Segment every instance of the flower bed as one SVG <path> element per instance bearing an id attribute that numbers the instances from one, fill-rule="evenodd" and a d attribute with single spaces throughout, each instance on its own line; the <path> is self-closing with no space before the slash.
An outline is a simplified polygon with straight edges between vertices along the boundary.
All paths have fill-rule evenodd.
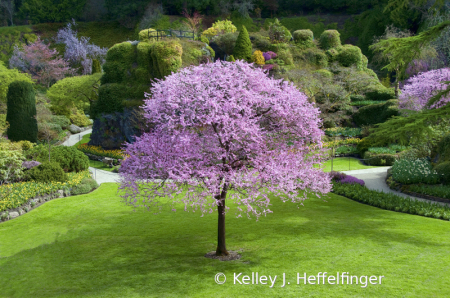
<path id="1" fill-rule="evenodd" d="M 32 181 L 7 184 L 0 186 L 0 212 L 10 209 L 16 208 L 23 205 L 30 199 L 40 195 L 56 193 L 59 190 L 69 190 L 74 186 L 79 184 L 83 178 L 91 178 L 89 171 L 83 171 L 78 173 L 68 173 L 69 180 L 63 183 L 59 182 L 44 183 L 40 183 Z"/>
<path id="2" fill-rule="evenodd" d="M 77 149 L 85 153 L 86 153 L 98 156 L 108 157 L 116 159 L 124 159 L 125 155 L 122 151 L 123 150 L 105 150 L 98 146 L 94 146 L 90 145 L 86 144 L 81 144 L 77 146 Z"/>
<path id="3" fill-rule="evenodd" d="M 370 190 L 358 184 L 344 184 L 337 182 L 333 182 L 333 188 L 332 192 L 346 197 L 350 199 L 376 207 L 388 210 L 413 214 L 440 219 L 449 220 L 450 218 L 450 207 L 446 206 L 442 206 L 436 203 L 413 200 L 414 199 L 404 198 L 394 194 L 381 192 L 373 190 Z"/>

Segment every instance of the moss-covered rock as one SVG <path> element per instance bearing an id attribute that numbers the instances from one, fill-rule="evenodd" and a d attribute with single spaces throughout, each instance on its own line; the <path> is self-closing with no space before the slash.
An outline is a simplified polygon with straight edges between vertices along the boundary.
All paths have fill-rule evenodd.
<path id="1" fill-rule="evenodd" d="M 324 50 L 327 50 L 331 48 L 335 48 L 341 46 L 340 33 L 336 30 L 325 30 L 321 35 L 319 39 L 319 43 L 320 47 Z"/>

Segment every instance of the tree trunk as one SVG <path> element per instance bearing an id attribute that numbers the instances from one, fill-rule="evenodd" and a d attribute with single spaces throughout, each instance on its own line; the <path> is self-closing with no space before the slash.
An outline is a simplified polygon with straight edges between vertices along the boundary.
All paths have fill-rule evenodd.
<path id="1" fill-rule="evenodd" d="M 218 200 L 218 243 L 216 251 L 216 255 L 219 256 L 225 256 L 229 254 L 226 248 L 225 237 L 225 200 L 227 192 L 228 185 L 225 183 L 225 184 L 222 191 L 219 195 L 216 196 L 216 200 Z"/>

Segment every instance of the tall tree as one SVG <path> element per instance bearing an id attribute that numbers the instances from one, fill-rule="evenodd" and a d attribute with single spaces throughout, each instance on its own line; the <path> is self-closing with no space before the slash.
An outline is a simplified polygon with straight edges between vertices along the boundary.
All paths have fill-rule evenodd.
<path id="1" fill-rule="evenodd" d="M 79 16 L 82 10 L 86 3 L 86 0 L 23 0 L 22 5 L 20 9 L 21 14 L 25 17 L 29 19 L 34 23 L 53 22 L 64 22 L 76 17 Z"/>
<path id="2" fill-rule="evenodd" d="M 13 17 L 14 17 L 15 5 L 14 0 L 0 0 L 0 7 L 3 8 L 8 17 L 10 22 L 10 26 L 14 26 Z"/>
<path id="3" fill-rule="evenodd" d="M 201 213 L 210 213 L 217 208 L 218 214 L 218 234 L 217 255 L 228 255 L 225 240 L 225 223 L 226 199 L 235 200 L 239 214 L 243 213 L 257 217 L 272 212 L 268 207 L 271 193 L 283 200 L 299 203 L 306 199 L 307 192 L 326 193 L 331 189 L 329 176 L 320 169 L 313 167 L 322 161 L 315 145 L 321 146 L 321 136 L 319 112 L 293 84 L 285 81 L 269 78 L 263 70 L 243 61 L 230 62 L 218 61 L 181 70 L 154 84 L 143 107 L 146 119 L 154 125 L 152 131 L 136 138 L 135 142 L 126 146 L 126 153 L 130 156 L 123 161 L 121 168 L 121 187 L 125 201 L 136 206 L 142 197 L 146 206 L 157 206 L 161 199 L 184 204 L 185 208 L 200 209 Z M 303 195 L 299 195 L 299 190 L 307 190 Z M 158 184 L 154 179 L 162 179 Z"/>

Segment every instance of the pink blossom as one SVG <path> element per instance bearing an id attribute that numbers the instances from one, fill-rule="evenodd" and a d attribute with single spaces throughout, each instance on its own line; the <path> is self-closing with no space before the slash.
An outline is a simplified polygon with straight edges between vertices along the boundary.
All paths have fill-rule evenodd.
<path id="1" fill-rule="evenodd" d="M 441 69 L 433 70 L 421 73 L 407 80 L 405 85 L 401 89 L 401 93 L 399 96 L 399 107 L 403 109 L 409 109 L 418 111 L 423 109 L 431 97 L 435 95 L 440 91 L 447 89 L 447 84 L 444 84 L 445 81 L 450 81 L 450 68 L 443 68 Z M 443 106 L 450 102 L 450 96 L 441 99 L 437 102 L 433 104 L 430 108 L 438 108 Z"/>
<path id="2" fill-rule="evenodd" d="M 243 212 L 257 217 L 269 212 L 269 194 L 273 194 L 285 201 L 300 202 L 307 197 L 299 197 L 298 190 L 306 189 L 311 192 L 324 194 L 330 191 L 330 177 L 321 170 L 312 166 L 321 162 L 321 155 L 311 154 L 311 144 L 316 144 L 320 149 L 322 132 L 319 128 L 319 110 L 307 101 L 307 97 L 292 84 L 285 81 L 269 78 L 262 70 L 242 61 L 231 63 L 220 61 L 183 69 L 156 82 L 148 93 L 143 107 L 145 118 L 156 127 L 151 133 L 145 133 L 133 143 L 126 145 L 126 152 L 130 157 L 121 162 L 121 189 L 126 191 L 125 197 L 135 206 L 139 197 L 144 195 L 145 206 L 155 205 L 160 198 L 167 197 L 174 203 L 183 202 L 186 209 L 200 210 L 205 213 L 220 204 L 218 197 L 221 193 L 230 189 L 228 198 L 235 201 Z M 153 179 L 162 179 L 163 182 L 155 184 Z M 175 196 L 185 191 L 184 196 Z"/>

